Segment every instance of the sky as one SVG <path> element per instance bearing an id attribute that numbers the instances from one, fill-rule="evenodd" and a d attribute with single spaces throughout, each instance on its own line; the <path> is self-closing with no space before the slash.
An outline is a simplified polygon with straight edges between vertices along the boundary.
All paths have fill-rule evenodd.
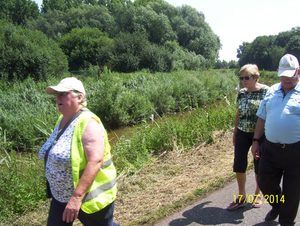
<path id="1" fill-rule="evenodd" d="M 219 52 L 219 59 L 227 61 L 236 60 L 237 50 L 243 42 L 253 42 L 256 37 L 267 35 L 277 35 L 281 32 L 285 31 L 289 31 L 294 27 L 300 27 L 300 0 L 164 0 L 175 7 L 184 5 L 188 5 L 203 13 L 205 17 L 205 21 L 209 24 L 214 33 L 219 37 L 223 48 Z M 34 0 L 40 6 L 42 4 L 42 0 Z"/>

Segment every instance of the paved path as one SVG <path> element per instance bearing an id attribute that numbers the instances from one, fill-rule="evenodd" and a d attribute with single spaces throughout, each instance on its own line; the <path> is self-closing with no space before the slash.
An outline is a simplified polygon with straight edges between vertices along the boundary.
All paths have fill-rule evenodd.
<path id="1" fill-rule="evenodd" d="M 251 208 L 251 204 L 249 202 L 245 207 L 232 211 L 228 211 L 226 208 L 230 202 L 232 202 L 234 197 L 237 193 L 238 189 L 236 180 L 225 187 L 211 194 L 207 197 L 171 216 L 153 225 L 156 226 L 182 226 L 213 225 L 235 225 L 252 226 L 250 225 L 259 226 L 272 226 L 279 225 L 278 218 L 272 222 L 265 222 L 264 218 L 271 208 L 270 204 L 263 204 L 261 208 Z M 255 184 L 254 173 L 252 172 L 247 175 L 246 191 L 248 195 L 253 195 Z M 296 225 L 300 226 L 300 215 L 298 210 L 298 215 L 296 219 Z"/>

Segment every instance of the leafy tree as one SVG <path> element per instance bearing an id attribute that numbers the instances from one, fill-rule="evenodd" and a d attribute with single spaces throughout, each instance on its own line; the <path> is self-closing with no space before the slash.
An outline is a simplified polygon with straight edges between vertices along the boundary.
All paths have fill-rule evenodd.
<path id="1" fill-rule="evenodd" d="M 208 24 L 205 22 L 203 13 L 198 12 L 193 8 L 189 6 L 185 5 L 180 8 L 181 20 L 179 16 L 174 20 L 177 24 L 175 29 L 178 35 L 178 40 L 179 44 L 187 48 L 190 52 L 194 52 L 198 55 L 202 55 L 208 61 L 207 67 L 211 67 L 214 63 L 218 56 L 218 51 L 221 47 L 220 41 L 219 37 L 214 34 Z"/>
<path id="2" fill-rule="evenodd" d="M 87 68 L 91 65 L 103 66 L 108 63 L 112 56 L 113 46 L 113 40 L 109 38 L 107 34 L 102 32 L 96 28 L 87 28 L 77 29 L 75 28 L 69 33 L 63 37 L 59 40 L 59 44 L 63 51 L 68 57 L 69 64 L 70 70 L 77 70 Z"/>
<path id="3" fill-rule="evenodd" d="M 273 43 L 273 39 L 275 39 L 271 36 L 259 36 L 250 44 L 246 44 L 242 46 L 239 47 L 243 49 L 243 51 L 242 55 L 238 54 L 239 57 L 240 55 L 239 63 L 240 67 L 248 63 L 253 63 L 257 65 L 260 70 L 264 69 L 269 71 L 272 67 L 272 58 L 271 58 L 269 53 L 271 49 Z"/>
<path id="4" fill-rule="evenodd" d="M 228 67 L 229 69 L 228 62 L 224 60 L 222 61 L 218 59 L 215 64 L 214 67 L 214 69 L 228 69 Z"/>
<path id="5" fill-rule="evenodd" d="M 270 70 L 272 71 L 276 71 L 278 67 L 279 63 L 279 62 L 281 58 L 285 53 L 285 48 L 284 48 L 274 45 L 271 49 L 269 53 L 272 61 L 272 64 Z"/>
<path id="6" fill-rule="evenodd" d="M 287 53 L 293 54 L 295 56 L 300 60 L 300 36 L 296 35 L 294 36 L 293 36 L 287 44 L 285 49 Z"/>
<path id="7" fill-rule="evenodd" d="M 39 30 L 46 34 L 50 38 L 56 40 L 60 38 L 69 32 L 74 28 L 82 28 L 86 27 L 93 28 L 97 28 L 103 32 L 109 33 L 110 37 L 115 36 L 117 31 L 117 27 L 112 16 L 106 7 L 95 5 L 97 6 L 84 4 L 76 8 L 72 8 L 65 10 L 67 11 L 51 10 L 47 11 L 47 13 L 43 13 L 37 20 L 27 22 L 26 26 L 31 29 Z"/>
<path id="8" fill-rule="evenodd" d="M 1 0 L 0 3 L 0 19 L 6 19 L 12 22 L 13 23 L 20 25 L 24 25 L 25 24 L 27 20 L 35 19 L 39 17 L 39 12 L 38 5 L 34 1 L 28 0 Z"/>
<path id="9" fill-rule="evenodd" d="M 146 32 L 148 35 L 148 40 L 152 43 L 162 44 L 166 41 L 172 41 L 176 39 L 176 35 L 173 31 L 169 21 L 167 17 L 163 14 L 158 15 L 148 4 L 146 7 L 138 7 L 136 10 L 136 15 L 134 21 L 134 28 L 135 32 Z"/>
<path id="10" fill-rule="evenodd" d="M 293 36 L 292 32 L 288 31 L 283 31 L 285 32 L 280 32 L 277 36 L 275 40 L 274 44 L 280 47 L 285 48 L 285 47 L 289 41 L 292 36 Z"/>
<path id="11" fill-rule="evenodd" d="M 49 39 L 40 31 L 35 31 L 17 26 L 7 22 L 0 21 L 0 77 L 10 80 L 23 80 L 28 77 L 32 77 L 38 80 L 46 80 L 49 76 L 61 74 L 67 71 L 67 61 L 66 57 L 58 46 L 53 40 Z"/>
<path id="12" fill-rule="evenodd" d="M 134 24 L 135 12 L 135 8 L 132 4 L 128 4 L 124 5 L 123 4 L 119 4 L 116 8 L 113 14 L 115 21 L 115 22 L 118 26 L 118 32 L 122 32 L 127 33 L 127 32 L 132 33 L 134 33 Z"/>
<path id="13" fill-rule="evenodd" d="M 237 56 L 238 58 L 242 57 L 242 55 L 246 53 L 245 51 L 248 44 L 249 46 L 249 43 L 247 42 L 243 42 L 241 46 L 240 44 L 239 47 L 237 50 Z"/>
<path id="14" fill-rule="evenodd" d="M 38 19 L 30 21 L 27 21 L 26 26 L 28 28 L 32 30 L 38 30 L 42 32 L 49 38 L 56 40 L 61 37 L 68 32 L 68 26 L 66 22 L 64 20 L 65 16 L 64 12 L 57 10 L 49 10 L 48 12 L 41 15 Z"/>
<path id="15" fill-rule="evenodd" d="M 162 46 L 161 46 L 154 44 L 149 44 L 150 45 L 146 45 L 141 54 L 141 60 L 139 64 L 139 69 L 143 69 L 147 68 L 148 69 L 152 72 L 169 72 L 171 68 L 170 55 L 170 53 Z"/>
<path id="16" fill-rule="evenodd" d="M 124 72 L 132 72 L 136 71 L 140 68 L 141 56 L 145 48 L 150 45 L 150 43 L 147 38 L 147 36 L 143 33 L 132 33 L 134 34 L 126 33 L 121 33 L 113 40 L 115 41 L 114 54 L 113 68 L 115 71 Z"/>
<path id="17" fill-rule="evenodd" d="M 293 54 L 299 58 L 300 56 L 300 27 L 296 27 L 288 31 L 281 32 L 277 35 L 271 36 L 260 36 L 255 39 L 252 43 L 243 43 L 243 45 L 240 45 L 237 51 L 237 56 L 239 59 L 239 65 L 241 66 L 247 63 L 256 63 L 260 69 L 271 70 L 276 70 L 278 67 L 278 63 L 280 59 L 285 53 L 289 53 Z"/>
<path id="18" fill-rule="evenodd" d="M 118 8 L 119 5 L 125 5 L 132 4 L 130 0 L 98 0 L 97 4 L 103 6 L 104 6 L 108 9 L 110 13 L 114 13 L 116 8 Z"/>
<path id="19" fill-rule="evenodd" d="M 238 62 L 240 67 L 241 67 L 246 64 L 248 63 L 252 63 L 253 62 L 252 59 L 252 54 L 251 49 L 252 43 L 249 43 L 243 42 L 243 45 L 240 45 L 238 51 L 237 57 L 239 58 Z"/>
<path id="20" fill-rule="evenodd" d="M 239 65 L 237 61 L 233 60 L 232 60 L 228 62 L 229 69 L 239 68 Z"/>
<path id="21" fill-rule="evenodd" d="M 65 43 L 60 43 L 69 58 L 71 71 L 72 70 L 95 65 L 101 66 L 102 63 L 111 65 L 111 69 L 123 72 L 129 72 L 146 68 L 152 71 L 169 71 L 177 68 L 196 69 L 212 67 L 215 61 L 218 57 L 218 52 L 221 46 L 219 37 L 214 34 L 209 26 L 205 21 L 204 14 L 196 10 L 189 6 L 175 7 L 162 0 L 144 0 L 132 2 L 128 0 L 67 0 L 62 7 L 62 0 L 44 0 L 45 5 L 44 10 L 40 17 L 36 20 L 27 22 L 26 27 L 42 31 L 49 37 L 55 40 L 69 40 L 68 34 L 74 29 L 92 28 L 96 28 L 107 34 L 106 38 L 114 39 L 114 50 L 113 54 L 108 54 L 107 61 L 101 60 L 103 55 L 102 50 L 107 48 L 110 49 L 110 45 L 104 44 L 105 48 L 94 50 L 88 50 L 92 45 L 86 40 L 80 44 L 80 48 L 70 40 L 70 44 Z M 164 45 L 167 42 L 173 42 L 174 40 L 181 47 L 172 52 L 168 52 Z M 79 54 L 79 50 L 86 54 L 96 56 L 96 58 L 92 59 L 83 60 L 83 54 Z M 129 37 L 138 39 L 129 41 Z"/>
<path id="22" fill-rule="evenodd" d="M 271 56 L 270 58 L 269 51 L 272 44 L 272 38 L 269 36 L 259 36 L 253 41 L 252 46 L 252 62 L 256 63 L 256 64 L 260 70 L 264 69 L 266 70 L 270 70 L 272 65 Z"/>
<path id="23" fill-rule="evenodd" d="M 46 13 L 51 10 L 54 10 L 65 11 L 73 6 L 73 1 L 65 0 L 43 0 L 43 3 L 41 7 L 41 11 L 42 13 Z"/>

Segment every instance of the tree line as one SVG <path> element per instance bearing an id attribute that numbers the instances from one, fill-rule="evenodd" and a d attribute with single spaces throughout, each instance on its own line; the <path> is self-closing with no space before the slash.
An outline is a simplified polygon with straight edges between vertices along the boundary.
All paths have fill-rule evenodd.
<path id="1" fill-rule="evenodd" d="M 300 27 L 295 27 L 288 31 L 284 31 L 279 33 L 278 35 L 262 36 L 257 37 L 254 41 L 250 43 L 246 42 L 239 46 L 239 49 L 237 51 L 237 56 L 239 59 L 239 65 L 241 66 L 247 63 L 256 63 L 260 70 L 262 69 L 272 71 L 277 70 L 280 59 L 284 54 L 289 53 L 295 55 L 300 61 Z"/>
<path id="2" fill-rule="evenodd" d="M 261 70 L 277 70 L 279 58 L 286 53 L 294 54 L 300 60 L 300 31 L 298 27 L 270 36 L 259 36 L 251 43 L 243 42 L 237 50 L 238 63 L 233 60 L 229 62 L 218 60 L 218 53 L 221 48 L 220 38 L 214 33 L 206 21 L 203 13 L 187 5 L 175 7 L 163 0 L 44 0 L 40 10 L 35 2 L 31 0 L 0 0 L 0 78 L 6 78 L 10 80 L 23 79 L 29 77 L 46 80 L 49 76 L 82 70 L 102 71 L 107 70 L 126 73 L 144 70 L 151 72 L 170 72 L 180 70 L 201 70 L 211 68 L 237 68 L 249 63 L 256 63 Z"/>
<path id="3" fill-rule="evenodd" d="M 35 2 L 29 0 L 2 0 L 0 11 L 0 39 L 1 43 L 0 50 L 2 54 L 0 58 L 0 78 L 23 79 L 29 76 L 39 79 L 44 79 L 59 72 L 108 68 L 109 70 L 117 72 L 133 72 L 146 69 L 151 72 L 169 72 L 179 70 L 201 70 L 213 67 L 218 56 L 218 52 L 221 47 L 220 39 L 212 30 L 206 21 L 203 13 L 187 5 L 176 8 L 163 0 L 139 0 L 133 2 L 129 0 L 96 0 L 86 1 L 44 0 L 40 12 Z"/>

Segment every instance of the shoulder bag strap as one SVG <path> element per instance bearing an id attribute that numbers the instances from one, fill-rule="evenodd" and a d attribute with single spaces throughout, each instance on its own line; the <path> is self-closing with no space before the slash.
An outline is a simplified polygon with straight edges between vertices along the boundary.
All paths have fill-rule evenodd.
<path id="1" fill-rule="evenodd" d="M 57 141 L 59 138 L 70 124 L 81 114 L 83 110 L 81 110 L 77 112 L 68 122 L 63 128 L 57 135 L 54 142 L 52 142 L 52 143 L 46 151 L 44 158 L 44 163 L 46 167 L 46 164 L 48 157 L 49 152 L 52 147 Z"/>

